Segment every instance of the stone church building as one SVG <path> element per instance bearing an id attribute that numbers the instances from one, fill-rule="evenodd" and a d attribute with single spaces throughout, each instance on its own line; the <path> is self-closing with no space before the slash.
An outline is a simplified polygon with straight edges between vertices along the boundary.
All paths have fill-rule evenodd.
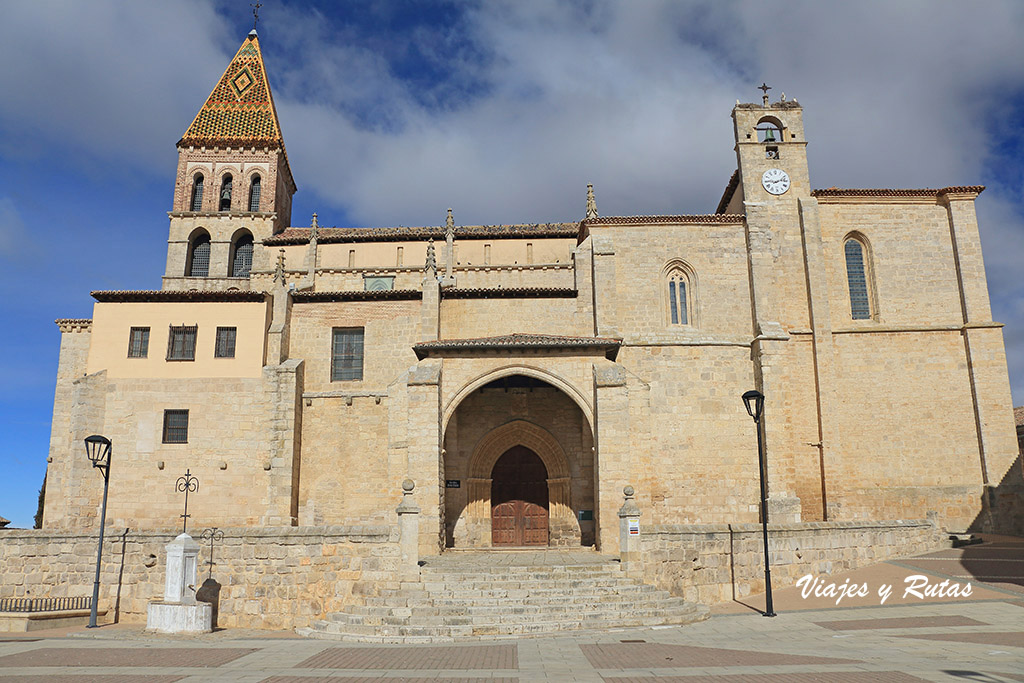
<path id="1" fill-rule="evenodd" d="M 294 179 L 255 30 L 248 36 L 177 145 L 178 159 L 162 288 L 96 292 L 92 319 L 58 319 L 61 337 L 43 529 L 69 532 L 95 529 L 102 490 L 82 450 L 83 437 L 96 433 L 113 441 L 107 526 L 160 531 L 180 526 L 182 498 L 174 483 L 187 470 L 201 481 L 189 502 L 190 528 L 393 524 L 404 478 L 415 481 L 421 556 L 461 547 L 534 546 L 618 548 L 623 487 L 634 486 L 643 526 L 750 524 L 760 520 L 756 429 L 739 397 L 754 387 L 766 396 L 763 431 L 772 523 L 931 519 L 949 531 L 984 528 L 1016 504 L 1000 487 L 1021 477 L 1001 325 L 992 319 L 975 210 L 980 185 L 929 189 L 813 189 L 800 104 L 794 100 L 737 104 L 732 111 L 737 170 L 702 214 L 601 216 L 590 188 L 578 222 L 460 226 L 457 211 L 438 209 L 438 226 L 337 228 L 291 215 Z"/>

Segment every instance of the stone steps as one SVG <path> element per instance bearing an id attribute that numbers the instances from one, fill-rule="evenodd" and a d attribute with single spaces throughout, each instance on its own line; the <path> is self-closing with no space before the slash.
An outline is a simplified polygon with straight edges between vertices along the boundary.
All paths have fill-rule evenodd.
<path id="1" fill-rule="evenodd" d="M 624 575 L 618 563 L 595 553 L 542 551 L 521 554 L 492 552 L 454 552 L 426 560 L 418 580 L 382 583 L 374 596 L 366 597 L 363 604 L 352 605 L 301 631 L 312 637 L 369 642 L 427 642 L 540 634 L 571 630 L 604 630 L 615 628 L 683 624 L 706 618 L 708 610 Z"/>

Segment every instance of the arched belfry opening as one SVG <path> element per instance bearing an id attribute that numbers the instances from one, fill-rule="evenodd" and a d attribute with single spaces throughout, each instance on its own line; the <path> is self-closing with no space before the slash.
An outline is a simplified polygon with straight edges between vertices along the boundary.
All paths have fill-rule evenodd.
<path id="1" fill-rule="evenodd" d="M 580 406 L 562 390 L 532 375 L 508 374 L 483 384 L 464 396 L 447 423 L 444 438 L 444 502 L 446 547 L 465 548 L 507 547 L 560 547 L 595 545 L 595 476 L 592 426 Z"/>

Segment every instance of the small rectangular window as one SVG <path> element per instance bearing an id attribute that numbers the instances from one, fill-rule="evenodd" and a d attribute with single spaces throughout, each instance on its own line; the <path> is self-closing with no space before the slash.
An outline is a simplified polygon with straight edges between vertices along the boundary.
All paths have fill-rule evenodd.
<path id="1" fill-rule="evenodd" d="M 363 379 L 363 372 L 364 328 L 333 328 L 331 381 L 356 381 Z"/>
<path id="2" fill-rule="evenodd" d="M 189 326 L 175 326 L 171 325 L 169 332 L 167 358 L 168 361 L 194 361 L 195 357 L 195 350 L 197 331 L 197 325 Z"/>
<path id="3" fill-rule="evenodd" d="M 236 327 L 218 327 L 216 331 L 215 358 L 235 358 Z"/>
<path id="4" fill-rule="evenodd" d="M 185 410 L 165 410 L 164 413 L 162 443 L 187 443 L 188 439 L 188 420 L 189 412 L 186 408 Z"/>
<path id="5" fill-rule="evenodd" d="M 150 327 L 132 327 L 130 330 L 130 335 L 128 353 L 128 358 L 146 358 L 148 354 L 148 346 Z"/>

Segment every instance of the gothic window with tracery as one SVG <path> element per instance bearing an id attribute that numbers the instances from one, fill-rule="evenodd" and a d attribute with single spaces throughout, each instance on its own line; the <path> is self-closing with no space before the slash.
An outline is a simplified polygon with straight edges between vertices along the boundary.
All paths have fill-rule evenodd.
<path id="1" fill-rule="evenodd" d="M 667 282 L 669 317 L 670 325 L 691 325 L 691 318 L 689 304 L 689 279 L 684 271 L 679 268 L 674 268 L 668 273 Z"/>

